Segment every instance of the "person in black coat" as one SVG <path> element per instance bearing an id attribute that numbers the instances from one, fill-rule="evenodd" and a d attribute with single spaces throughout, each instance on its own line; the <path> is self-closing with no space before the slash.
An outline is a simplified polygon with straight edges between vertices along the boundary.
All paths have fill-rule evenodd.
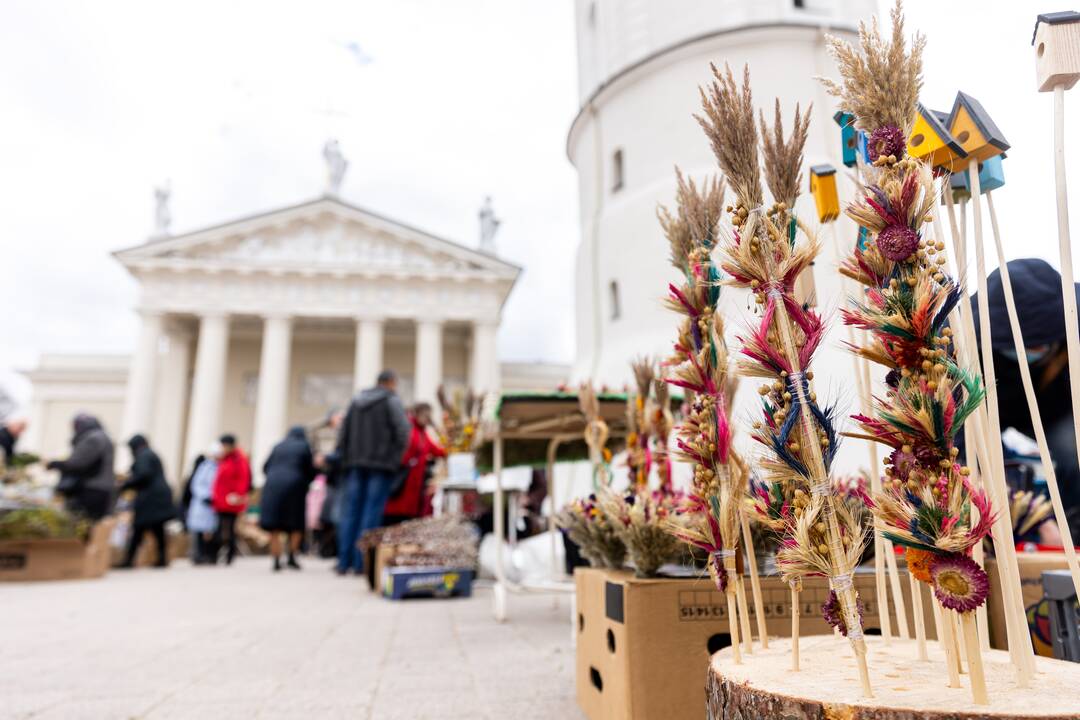
<path id="1" fill-rule="evenodd" d="M 165 523 L 177 516 L 171 489 L 167 483 L 161 461 L 144 436 L 137 434 L 127 442 L 134 458 L 128 479 L 121 487 L 121 491 L 135 490 L 136 494 L 133 510 L 132 530 L 124 562 L 121 567 L 130 568 L 134 566 L 136 555 L 145 533 L 149 531 L 154 535 L 158 548 L 157 567 L 167 567 L 168 559 L 165 532 Z"/>
<path id="2" fill-rule="evenodd" d="M 16 419 L 8 421 L 0 427 L 0 452 L 3 455 L 0 458 L 4 465 L 10 465 L 16 456 L 15 446 L 20 436 L 25 430 L 27 423 L 25 419 Z"/>
<path id="3" fill-rule="evenodd" d="M 1074 431 L 1064 313 L 1060 273 L 1043 260 L 1028 258 L 1009 261 L 1008 267 L 1026 352 L 1041 416 L 1074 542 L 1080 543 L 1080 469 Z M 988 303 L 994 366 L 996 375 L 1000 425 L 1004 428 L 1012 427 L 1031 438 L 1035 436 L 1026 396 L 1023 387 L 999 270 L 995 270 L 988 278 Z M 981 336 L 978 311 L 979 296 L 971 297 L 977 333 Z M 1060 538 L 1045 537 L 1046 542 L 1060 542 Z M 1053 524 L 1046 523 L 1048 530 L 1056 530 Z"/>
<path id="4" fill-rule="evenodd" d="M 73 514 L 97 521 L 111 512 L 116 488 L 113 464 L 114 452 L 113 443 L 97 418 L 85 413 L 78 413 L 73 420 L 72 452 L 66 460 L 53 460 L 47 464 L 47 469 L 60 471 L 60 480 L 55 491 L 64 497 L 66 509 Z"/>
<path id="5" fill-rule="evenodd" d="M 270 548 L 274 571 L 281 571 L 282 533 L 289 534 L 288 567 L 300 570 L 296 557 L 303 537 L 305 526 L 306 495 L 316 473 L 312 451 L 303 426 L 296 426 L 289 431 L 285 439 L 274 447 L 264 466 L 265 481 L 260 502 L 260 526 L 271 534 Z"/>

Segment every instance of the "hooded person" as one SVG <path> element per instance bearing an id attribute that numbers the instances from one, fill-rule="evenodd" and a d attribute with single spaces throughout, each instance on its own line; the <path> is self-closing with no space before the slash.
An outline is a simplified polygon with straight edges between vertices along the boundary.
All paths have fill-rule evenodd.
<path id="1" fill-rule="evenodd" d="M 1080 470 L 1074 433 L 1066 340 L 1064 305 L 1061 294 L 1061 276 L 1056 270 L 1042 259 L 1027 258 L 1010 261 L 1008 267 L 1025 348 L 1040 412 L 1074 542 L 1080 542 Z M 993 359 L 996 376 L 1000 424 L 1002 428 L 1012 427 L 1031 438 L 1035 435 L 1018 363 L 999 270 L 989 274 L 987 285 Z M 971 299 L 977 335 L 982 339 L 978 311 L 980 299 L 976 293 Z M 1076 292 L 1080 299 L 1080 285 Z"/>
<path id="2" fill-rule="evenodd" d="M 114 471 L 114 446 L 98 419 L 86 413 L 78 413 L 73 420 L 72 451 L 67 459 L 50 461 L 47 465 L 47 469 L 59 471 L 61 478 L 55 490 L 65 498 L 65 505 L 68 511 L 95 521 L 111 512 L 116 486 Z"/>
<path id="3" fill-rule="evenodd" d="M 188 484 L 190 499 L 186 513 L 186 527 L 193 540 L 192 560 L 196 564 L 214 564 L 216 560 L 216 546 L 213 540 L 218 528 L 218 517 L 213 508 L 212 496 L 217 470 L 218 459 L 222 451 L 221 445 L 216 442 L 196 464 Z"/>
<path id="4" fill-rule="evenodd" d="M 305 528 L 306 495 L 316 473 L 312 451 L 303 426 L 296 426 L 290 429 L 285 439 L 274 446 L 263 468 L 265 479 L 260 501 L 260 526 L 271 534 L 270 551 L 273 558 L 273 571 L 280 571 L 282 549 L 281 534 L 289 535 L 288 567 L 300 570 L 296 555 L 299 551 Z"/>
<path id="5" fill-rule="evenodd" d="M 398 377 L 392 370 L 384 370 L 378 376 L 376 386 L 363 391 L 352 400 L 339 431 L 337 450 L 344 473 L 339 540 L 337 572 L 344 575 L 351 570 L 359 574 L 363 569 L 363 555 L 355 546 L 363 532 L 381 526 L 384 508 L 410 436 L 411 425 L 396 391 Z"/>
<path id="6" fill-rule="evenodd" d="M 130 568 L 134 566 L 136 556 L 144 535 L 148 532 L 154 535 L 158 548 L 157 567 L 165 567 L 169 564 L 164 524 L 177 516 L 171 489 L 168 485 L 160 458 L 151 448 L 146 438 L 140 434 L 136 434 L 128 442 L 133 459 L 128 479 L 121 487 L 121 492 L 132 491 L 136 493 L 133 505 L 132 531 L 124 561 L 121 567 Z"/>

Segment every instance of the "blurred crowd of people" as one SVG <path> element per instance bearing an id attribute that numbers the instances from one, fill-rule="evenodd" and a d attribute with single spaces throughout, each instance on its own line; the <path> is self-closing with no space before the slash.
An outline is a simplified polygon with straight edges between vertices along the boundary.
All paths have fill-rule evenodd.
<path id="1" fill-rule="evenodd" d="M 362 573 L 364 559 L 356 544 L 364 531 L 432 513 L 432 462 L 446 454 L 431 432 L 432 406 L 421 402 L 407 412 L 397 393 L 398 378 L 392 370 L 381 371 L 374 386 L 357 394 L 345 410 L 332 412 L 316 429 L 328 427 L 337 435 L 332 451 L 317 452 L 305 426 L 294 426 L 271 451 L 262 469 L 266 481 L 256 493 L 248 458 L 232 434 L 223 434 L 213 446 L 196 458 L 178 502 L 174 497 L 161 461 L 145 435 L 137 434 L 127 440 L 133 463 L 120 483 L 114 471 L 114 443 L 98 419 L 83 412 L 74 417 L 70 455 L 65 459 L 48 461 L 45 467 L 59 474 L 56 490 L 68 511 L 96 522 L 115 511 L 118 497 L 130 497 L 131 522 L 122 567 L 133 567 L 146 534 L 156 540 L 157 566 L 168 565 L 167 523 L 178 519 L 190 536 L 191 558 L 195 564 L 232 563 L 238 552 L 239 521 L 256 501 L 259 527 L 268 534 L 273 570 L 300 569 L 298 557 L 306 542 L 325 556 L 336 556 L 338 574 Z M 23 419 L 0 424 L 0 450 L 5 460 L 13 458 L 17 441 L 27 425 Z"/>

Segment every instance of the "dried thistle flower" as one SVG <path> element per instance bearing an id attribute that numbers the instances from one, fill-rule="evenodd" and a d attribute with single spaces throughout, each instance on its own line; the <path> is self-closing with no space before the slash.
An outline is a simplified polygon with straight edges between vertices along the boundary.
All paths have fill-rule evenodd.
<path id="1" fill-rule="evenodd" d="M 760 124 L 765 175 L 767 183 L 775 201 L 785 203 L 789 208 L 793 208 L 802 186 L 802 178 L 801 169 L 803 157 L 803 150 L 807 137 L 812 105 L 807 108 L 806 114 L 802 115 L 798 103 L 796 106 L 792 132 L 789 140 L 785 142 L 783 132 L 783 124 L 779 98 L 775 101 L 774 124 L 771 130 L 767 125 L 764 113 L 760 113 Z"/>
<path id="2" fill-rule="evenodd" d="M 715 65 L 710 65 L 715 79 L 707 89 L 699 88 L 701 97 L 703 114 L 694 116 L 706 133 L 722 171 L 736 193 L 738 201 L 750 209 L 760 206 L 763 201 L 758 154 L 757 130 L 754 115 L 752 94 L 749 79 L 749 67 L 744 65 L 743 80 L 741 89 L 736 83 L 730 67 L 726 65 L 723 75 Z"/>
<path id="3" fill-rule="evenodd" d="M 919 32 L 912 37 L 910 53 L 905 51 L 904 20 L 901 1 L 897 0 L 891 12 L 892 33 L 888 43 L 882 38 L 875 18 L 868 29 L 865 23 L 860 23 L 858 48 L 837 37 L 828 36 L 828 50 L 836 61 L 841 75 L 841 82 L 819 77 L 828 93 L 840 99 L 841 107 L 855 115 L 855 126 L 869 133 L 888 124 L 903 129 L 906 138 L 915 122 L 916 105 L 922 87 L 922 53 L 925 46 L 925 37 Z"/>

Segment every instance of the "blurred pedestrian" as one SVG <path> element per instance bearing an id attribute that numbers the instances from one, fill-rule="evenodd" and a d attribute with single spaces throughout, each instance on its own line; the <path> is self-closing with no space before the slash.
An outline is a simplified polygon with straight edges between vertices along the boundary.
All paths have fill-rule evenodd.
<path id="1" fill-rule="evenodd" d="M 260 505 L 260 527 L 271 534 L 270 547 L 275 572 L 281 570 L 282 534 L 288 537 L 288 567 L 299 570 L 300 566 L 296 558 L 304 535 L 307 491 L 315 476 L 315 469 L 312 451 L 303 426 L 296 426 L 290 429 L 285 439 L 274 446 L 264 466 L 265 484 L 262 489 Z"/>
<path id="2" fill-rule="evenodd" d="M 132 530 L 122 568 L 134 568 L 137 553 L 146 532 L 150 532 L 157 542 L 158 552 L 157 567 L 166 567 L 168 563 L 168 550 L 165 531 L 165 523 L 177 516 L 171 489 L 166 480 L 162 463 L 143 435 L 137 433 L 127 442 L 134 460 L 128 478 L 121 487 L 121 492 L 133 490 L 136 494 L 133 506 Z"/>
<path id="3" fill-rule="evenodd" d="M 73 420 L 72 450 L 67 460 L 55 460 L 48 463 L 47 469 L 60 471 L 60 480 L 55 490 L 65 498 L 65 506 L 71 512 L 95 521 L 100 519 L 111 512 L 116 488 L 114 469 L 114 446 L 98 419 L 86 413 L 78 413 Z"/>
<path id="4" fill-rule="evenodd" d="M 411 415 L 411 431 L 409 443 L 402 459 L 402 467 L 400 471 L 404 476 L 396 493 L 387 502 L 384 511 L 384 524 L 389 525 L 409 519 L 432 515 L 431 495 L 426 486 L 431 475 L 431 465 L 434 459 L 446 456 L 446 452 L 430 435 L 432 408 L 428 403 L 420 403 L 413 407 Z"/>
<path id="5" fill-rule="evenodd" d="M 319 513 L 316 543 L 320 557 L 337 557 L 338 553 L 337 535 L 340 528 L 343 474 L 340 452 L 336 449 L 322 457 L 321 469 L 325 480 L 325 493 Z M 335 434 L 335 438 L 344 420 L 345 410 L 335 409 L 328 413 L 325 423 Z"/>
<path id="6" fill-rule="evenodd" d="M 198 457 L 188 485 L 190 497 L 186 513 L 186 527 L 192 539 L 193 548 L 192 557 L 195 564 L 216 564 L 217 547 L 214 540 L 218 527 L 218 517 L 213 508 L 212 494 L 217 470 L 218 459 L 222 451 L 220 444 L 216 443 L 207 453 Z"/>
<path id="7" fill-rule="evenodd" d="M 27 420 L 20 418 L 6 420 L 0 428 L 0 451 L 2 451 L 2 457 L 0 457 L 0 464 L 5 465 L 9 465 L 15 456 L 15 446 L 20 436 L 25 430 L 27 426 Z"/>
<path id="8" fill-rule="evenodd" d="M 345 473 L 339 541 L 337 572 L 342 575 L 352 570 L 359 574 L 363 569 L 363 555 L 356 546 L 358 539 L 366 531 L 381 525 L 384 509 L 394 474 L 400 469 L 402 456 L 410 435 L 411 426 L 396 391 L 398 377 L 392 370 L 384 370 L 378 376 L 376 386 L 363 391 L 352 400 L 339 433 L 338 450 Z"/>
<path id="9" fill-rule="evenodd" d="M 218 517 L 218 527 L 217 542 L 226 548 L 226 564 L 231 564 L 235 557 L 237 550 L 236 524 L 239 517 L 246 509 L 248 494 L 251 488 L 251 472 L 247 457 L 238 446 L 234 435 L 224 434 L 219 439 L 222 449 L 222 454 L 218 461 L 212 493 L 212 503 Z"/>

